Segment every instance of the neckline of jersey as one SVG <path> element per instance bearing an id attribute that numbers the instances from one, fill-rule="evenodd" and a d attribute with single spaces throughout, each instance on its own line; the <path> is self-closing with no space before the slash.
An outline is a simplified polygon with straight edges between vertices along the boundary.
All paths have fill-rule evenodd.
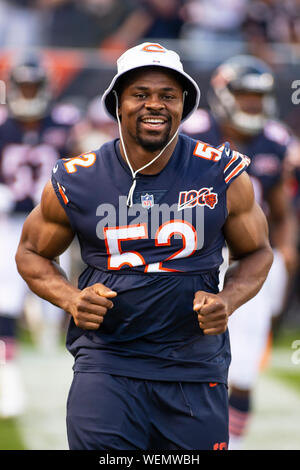
<path id="1" fill-rule="evenodd" d="M 177 143 L 173 152 L 167 163 L 163 169 L 159 172 L 154 174 L 148 174 L 138 173 L 137 176 L 138 179 L 143 179 L 147 180 L 158 177 L 164 174 L 168 169 L 173 167 L 178 159 L 178 155 L 180 155 L 179 149 L 181 145 L 181 137 L 179 134 Z M 121 154 L 120 147 L 120 140 L 118 137 L 114 142 L 114 147 L 115 153 L 119 162 L 122 167 L 130 177 L 132 177 L 130 169 L 127 164 L 124 160 Z"/>

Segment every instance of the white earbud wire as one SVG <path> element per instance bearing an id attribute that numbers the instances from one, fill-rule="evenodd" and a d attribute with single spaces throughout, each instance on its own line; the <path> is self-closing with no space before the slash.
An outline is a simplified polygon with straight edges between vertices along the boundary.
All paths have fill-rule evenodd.
<path id="1" fill-rule="evenodd" d="M 159 153 L 157 156 L 156 156 L 149 162 L 142 167 L 135 171 L 133 169 L 128 157 L 122 134 L 120 119 L 118 113 L 118 98 L 117 91 L 113 90 L 116 100 L 116 116 L 118 124 L 120 137 L 121 142 L 126 160 L 129 167 L 132 175 L 133 181 L 128 194 L 127 201 L 127 206 L 132 208 L 133 202 L 133 196 L 136 185 L 136 175 L 141 171 L 149 166 L 153 163 L 162 155 L 165 150 L 173 141 L 176 137 L 179 131 L 179 127 L 176 131 L 170 140 L 166 145 Z M 183 104 L 185 98 L 186 90 L 183 93 Z"/>

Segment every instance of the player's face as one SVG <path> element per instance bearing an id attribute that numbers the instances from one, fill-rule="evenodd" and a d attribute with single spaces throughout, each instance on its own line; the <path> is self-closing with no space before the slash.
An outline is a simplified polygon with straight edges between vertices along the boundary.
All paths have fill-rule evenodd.
<path id="1" fill-rule="evenodd" d="M 22 96 L 26 99 L 34 99 L 38 93 L 39 87 L 37 84 L 28 83 L 24 83 L 19 86 Z"/>
<path id="2" fill-rule="evenodd" d="M 119 111 L 121 118 L 123 136 L 127 137 L 127 143 L 131 141 L 136 143 L 148 151 L 154 151 L 162 149 L 168 142 L 176 131 L 180 124 L 183 110 L 183 91 L 181 85 L 172 74 L 164 71 L 151 69 L 140 71 L 135 74 L 125 86 L 121 94 L 120 101 Z"/>
<path id="3" fill-rule="evenodd" d="M 259 93 L 251 92 L 236 92 L 234 95 L 237 102 L 241 110 L 246 113 L 251 114 L 253 115 L 262 113 L 263 107 L 263 95 Z"/>

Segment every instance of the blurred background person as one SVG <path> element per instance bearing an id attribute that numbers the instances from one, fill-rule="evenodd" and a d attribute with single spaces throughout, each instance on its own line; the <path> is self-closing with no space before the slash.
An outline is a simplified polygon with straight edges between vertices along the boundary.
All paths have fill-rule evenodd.
<path id="1" fill-rule="evenodd" d="M 184 20 L 184 25 L 181 31 L 181 38 L 187 40 L 194 42 L 201 50 L 201 54 L 204 59 L 211 63 L 221 44 L 222 44 L 222 53 L 229 57 L 245 50 L 244 37 L 242 27 L 246 14 L 249 0 L 187 0 L 184 4 L 183 12 Z"/>
<path id="2" fill-rule="evenodd" d="M 52 47 L 62 47 L 95 48 L 99 47 L 102 42 L 112 35 L 117 35 L 124 22 L 133 14 L 136 6 L 134 0 L 87 0 L 83 2 L 78 0 L 39 0 L 39 6 L 44 10 L 45 18 L 45 34 L 47 44 Z"/>
<path id="3" fill-rule="evenodd" d="M 50 47 L 87 48 L 98 48 L 106 53 L 106 59 L 112 62 L 126 49 L 142 38 L 178 38 L 184 22 L 180 12 L 185 0 L 167 0 L 163 2 L 156 0 L 87 0 L 83 2 L 79 0 L 36 0 L 35 4 L 37 8 L 44 27 L 44 38 L 41 44 L 45 41 Z"/>
<path id="4" fill-rule="evenodd" d="M 211 112 L 199 109 L 183 126 L 183 131 L 197 139 L 216 146 L 228 141 L 233 149 L 238 149 L 252 159 L 248 171 L 252 180 L 256 199 L 266 213 L 269 223 L 270 237 L 274 252 L 274 261 L 267 279 L 260 292 L 250 301 L 236 311 L 229 319 L 229 329 L 231 340 L 232 361 L 229 370 L 229 415 L 230 449 L 241 449 L 246 435 L 249 418 L 253 410 L 252 403 L 252 395 L 260 368 L 262 358 L 267 346 L 273 317 L 281 313 L 286 298 L 289 278 L 293 278 L 297 265 L 298 226 L 292 207 L 290 193 L 287 187 L 287 176 L 285 170 L 285 162 L 289 147 L 295 141 L 286 127 L 275 119 L 276 107 L 274 95 L 274 79 L 271 69 L 259 59 L 249 56 L 235 56 L 222 64 L 212 73 L 211 84 L 208 96 Z"/>
<path id="5" fill-rule="evenodd" d="M 17 47 L 30 47 L 43 44 L 44 39 L 43 16 L 38 4 L 38 0 L 0 0 L 0 46 Z"/>
<path id="6" fill-rule="evenodd" d="M 300 4 L 299 0 L 286 0 L 283 2 L 279 0 L 251 0 L 247 5 L 245 17 L 241 27 L 243 31 L 249 52 L 258 57 L 271 63 L 276 57 L 272 48 L 272 44 L 276 43 L 286 45 L 295 45 L 299 44 L 300 38 Z"/>
<path id="7" fill-rule="evenodd" d="M 8 417 L 20 414 L 24 406 L 24 395 L 18 367 L 18 321 L 26 309 L 26 319 L 37 341 L 43 345 L 50 344 L 55 347 L 59 338 L 59 325 L 62 320 L 62 312 L 47 302 L 35 301 L 31 295 L 31 305 L 25 305 L 27 286 L 22 282 L 15 265 L 14 257 L 22 227 L 26 217 L 40 199 L 41 193 L 56 160 L 62 156 L 69 154 L 68 142 L 70 130 L 74 122 L 71 118 L 70 112 L 66 113 L 58 106 L 54 106 L 49 78 L 40 57 L 30 55 L 21 59 L 10 69 L 7 85 L 7 107 L 2 109 L 0 132 L 0 163 L 1 219 L 0 242 L 2 253 L 0 268 L 0 335 L 2 358 L 0 385 L 0 416 Z M 68 269 L 68 254 L 65 259 Z M 36 314 L 37 307 L 41 314 Z M 73 119 L 77 115 L 74 110 Z"/>
<path id="8" fill-rule="evenodd" d="M 75 124 L 71 132 L 71 145 L 74 153 L 79 155 L 80 154 L 89 152 L 101 146 L 106 142 L 118 137 L 118 128 L 116 124 L 105 112 L 101 101 L 101 96 L 97 96 L 88 103 L 84 117 Z"/>

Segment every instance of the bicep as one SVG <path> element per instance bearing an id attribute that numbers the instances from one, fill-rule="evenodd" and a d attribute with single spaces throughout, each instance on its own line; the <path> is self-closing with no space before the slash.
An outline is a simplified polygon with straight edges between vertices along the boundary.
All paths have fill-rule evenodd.
<path id="1" fill-rule="evenodd" d="M 68 221 L 67 217 L 56 196 L 51 183 L 47 183 L 42 196 L 41 202 L 28 216 L 24 224 L 21 237 L 20 244 L 24 249 L 35 253 L 49 259 L 54 259 L 65 251 L 71 243 L 74 237 L 74 233 Z"/>
<path id="2" fill-rule="evenodd" d="M 239 258 L 252 252 L 269 245 L 268 224 L 265 216 L 260 206 L 256 203 L 253 189 L 251 181 L 247 174 L 243 172 L 232 184 L 228 190 L 227 196 L 228 202 L 228 216 L 224 228 L 224 236 L 233 258 Z"/>

